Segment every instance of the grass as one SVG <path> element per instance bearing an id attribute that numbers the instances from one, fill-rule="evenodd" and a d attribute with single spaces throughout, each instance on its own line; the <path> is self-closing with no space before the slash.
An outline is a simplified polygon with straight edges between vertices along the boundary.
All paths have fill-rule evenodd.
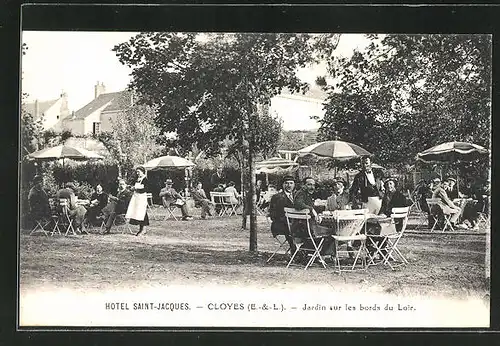
<path id="1" fill-rule="evenodd" d="M 61 236 L 47 237 L 40 235 L 29 236 L 29 230 L 22 231 L 20 237 L 20 278 L 21 292 L 35 290 L 41 287 L 52 287 L 82 290 L 120 287 L 157 286 L 177 284 L 184 285 L 234 285 L 243 286 L 254 285 L 280 288 L 295 285 L 329 285 L 340 291 L 351 289 L 353 285 L 360 291 L 398 295 L 415 295 L 461 297 L 486 297 L 489 293 L 489 287 L 484 277 L 485 236 L 466 234 L 406 234 L 400 243 L 400 249 L 409 261 L 408 265 L 392 271 L 387 267 L 379 266 L 369 267 L 367 271 L 339 274 L 333 273 L 333 265 L 325 269 L 318 264 L 305 271 L 299 266 L 286 269 L 287 257 L 278 254 L 269 265 L 265 262 L 277 245 L 269 232 L 269 225 L 263 217 L 258 217 L 258 253 L 248 252 L 249 230 L 241 230 L 241 218 L 229 217 L 190 221 L 152 220 L 145 235 L 120 234 L 114 227 L 111 235 L 90 234 L 66 237 Z"/>

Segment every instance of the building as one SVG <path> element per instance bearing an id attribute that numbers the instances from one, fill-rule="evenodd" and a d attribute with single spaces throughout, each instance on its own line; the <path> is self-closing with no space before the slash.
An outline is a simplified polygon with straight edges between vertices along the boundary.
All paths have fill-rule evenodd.
<path id="1" fill-rule="evenodd" d="M 111 120 L 117 116 L 124 108 L 133 104 L 133 96 L 131 92 L 125 91 L 106 93 L 105 84 L 97 82 L 94 88 L 94 99 L 86 105 L 75 112 L 64 121 L 64 128 L 71 130 L 73 134 L 77 136 L 97 134 L 103 131 L 112 131 L 112 124 Z"/>
<path id="2" fill-rule="evenodd" d="M 310 118 L 312 117 L 316 117 L 320 119 L 324 117 L 323 103 L 328 95 L 319 88 L 315 86 L 311 86 L 309 90 L 305 94 L 299 93 L 290 93 L 287 89 L 283 90 L 281 94 L 274 97 L 271 101 L 270 112 L 277 115 L 283 122 L 283 129 L 287 131 L 306 130 L 316 130 L 320 127 L 318 121 Z"/>
<path id="3" fill-rule="evenodd" d="M 68 106 L 68 97 L 66 93 L 62 92 L 59 98 L 46 101 L 35 100 L 35 102 L 27 103 L 22 106 L 24 111 L 32 115 L 35 120 L 42 119 L 43 130 L 53 130 L 57 132 L 61 131 L 63 127 L 63 122 L 70 114 Z"/>

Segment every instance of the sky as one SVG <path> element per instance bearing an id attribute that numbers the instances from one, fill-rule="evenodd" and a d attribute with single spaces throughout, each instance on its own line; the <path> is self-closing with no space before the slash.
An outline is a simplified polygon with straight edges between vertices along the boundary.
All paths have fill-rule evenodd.
<path id="1" fill-rule="evenodd" d="M 103 82 L 106 88 L 106 92 L 112 92 L 124 90 L 130 80 L 130 69 L 119 62 L 115 54 L 111 49 L 118 44 L 126 41 L 138 33 L 130 32 L 93 32 L 71 31 L 23 31 L 22 36 L 22 42 L 28 46 L 27 54 L 22 58 L 22 92 L 28 94 L 28 102 L 37 99 L 41 101 L 46 100 L 57 99 L 63 91 L 67 94 L 70 111 L 76 111 L 91 101 L 94 97 L 94 87 L 97 82 Z M 336 52 L 342 55 L 350 55 L 355 47 L 361 48 L 368 43 L 361 34 L 347 34 L 341 36 Z M 305 81 L 313 84 L 316 76 L 325 74 L 325 65 L 320 65 L 299 71 L 299 76 Z"/>

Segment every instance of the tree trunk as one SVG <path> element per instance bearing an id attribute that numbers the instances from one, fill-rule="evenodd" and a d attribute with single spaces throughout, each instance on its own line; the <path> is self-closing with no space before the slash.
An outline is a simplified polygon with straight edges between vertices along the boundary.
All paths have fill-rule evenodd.
<path id="1" fill-rule="evenodd" d="M 250 241 L 249 248 L 250 252 L 257 252 L 257 232 L 256 197 L 256 192 L 255 187 L 256 183 L 255 168 L 255 156 L 254 149 L 252 141 L 250 141 L 249 148 L 249 157 L 248 164 L 249 162 L 250 182 L 250 194 L 251 198 L 250 209 Z"/>
<path id="2" fill-rule="evenodd" d="M 241 172 L 240 176 L 242 199 L 243 203 L 242 220 L 242 230 L 247 229 L 247 220 L 248 200 L 247 202 L 248 197 L 246 180 L 245 172 L 244 159 L 244 155 L 242 155 L 242 160 L 238 163 L 240 163 L 240 172 Z"/>

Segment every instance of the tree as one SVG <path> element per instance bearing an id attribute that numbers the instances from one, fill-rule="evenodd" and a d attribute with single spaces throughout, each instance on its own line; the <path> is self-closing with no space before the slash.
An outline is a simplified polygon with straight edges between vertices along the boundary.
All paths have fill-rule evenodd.
<path id="1" fill-rule="evenodd" d="M 159 136 L 160 132 L 154 122 L 156 115 L 156 108 L 151 106 L 138 104 L 128 105 L 122 102 L 122 111 L 115 117 L 111 119 L 112 127 L 112 132 L 103 132 L 97 135 L 97 138 L 103 143 L 117 163 L 119 176 L 123 175 L 125 169 L 129 169 L 136 165 L 140 165 L 153 158 L 160 151 L 160 146 L 156 144 L 156 140 Z"/>
<path id="2" fill-rule="evenodd" d="M 240 143 L 243 149 L 248 142 L 248 169 L 250 173 L 250 193 L 252 197 L 250 216 L 250 251 L 257 251 L 255 176 L 255 157 L 258 147 L 255 131 L 258 127 L 259 115 L 264 113 L 260 108 L 270 104 L 271 98 L 286 88 L 293 92 L 306 92 L 308 85 L 296 77 L 296 70 L 313 61 L 315 48 L 328 47 L 326 38 L 303 34 L 205 34 L 183 33 L 142 33 L 113 48 L 120 61 L 133 69 L 131 87 L 138 91 L 141 102 L 150 105 L 158 105 L 158 115 L 156 122 L 162 132 L 176 131 L 177 135 L 176 143 L 183 147 L 195 143 L 209 155 L 220 153 L 220 143 L 227 139 Z"/>
<path id="3" fill-rule="evenodd" d="M 321 120 L 320 135 L 321 139 L 333 139 L 336 132 L 341 139 L 359 144 L 375 154 L 381 162 L 401 164 L 412 162 L 418 152 L 443 142 L 455 140 L 468 141 L 489 147 L 489 120 L 491 112 L 491 37 L 487 35 L 366 35 L 371 42 L 363 51 L 357 51 L 349 58 L 331 58 L 328 62 L 330 77 L 334 77 L 335 83 L 325 88 L 330 92 L 325 107 L 325 117 Z"/>

